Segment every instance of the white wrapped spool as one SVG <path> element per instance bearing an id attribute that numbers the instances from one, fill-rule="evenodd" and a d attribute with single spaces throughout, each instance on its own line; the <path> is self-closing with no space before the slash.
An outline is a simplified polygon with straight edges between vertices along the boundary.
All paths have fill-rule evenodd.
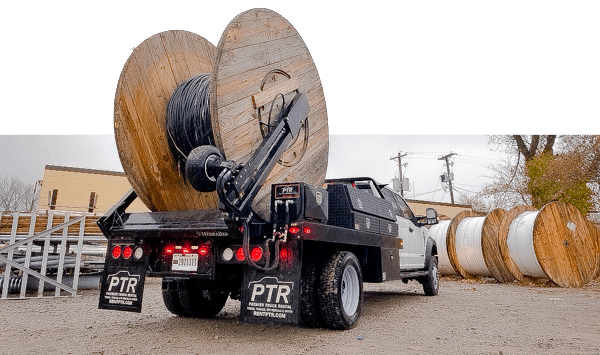
<path id="1" fill-rule="evenodd" d="M 455 270 L 452 266 L 448 257 L 448 251 L 446 246 L 446 242 L 447 234 L 451 221 L 452 220 L 444 220 L 435 225 L 431 226 L 429 230 L 433 239 L 435 240 L 437 246 L 438 254 L 438 269 L 441 275 L 454 275 L 459 273 Z"/>
<path id="2" fill-rule="evenodd" d="M 540 211 L 528 211 L 517 216 L 509 226 L 509 232 L 507 238 L 507 243 L 510 255 L 522 274 L 536 278 L 548 278 L 538 261 L 534 248 L 532 235 L 535 221 Z"/>
<path id="3" fill-rule="evenodd" d="M 455 238 L 456 238 L 455 244 L 458 261 L 466 273 L 479 276 L 492 276 L 487 266 L 483 255 L 482 244 L 482 238 L 481 240 L 483 225 L 486 217 L 470 217 L 462 220 L 457 227 Z"/>
<path id="4" fill-rule="evenodd" d="M 595 278 L 600 267 L 600 255 L 598 243 L 600 239 L 600 231 L 589 221 L 572 205 L 558 201 L 554 201 L 547 204 L 537 211 L 528 206 L 520 206 L 513 209 L 506 214 L 499 231 L 499 243 L 503 259 L 507 267 L 517 280 L 524 282 L 533 282 L 539 279 L 549 279 L 563 287 L 579 287 L 584 285 Z"/>

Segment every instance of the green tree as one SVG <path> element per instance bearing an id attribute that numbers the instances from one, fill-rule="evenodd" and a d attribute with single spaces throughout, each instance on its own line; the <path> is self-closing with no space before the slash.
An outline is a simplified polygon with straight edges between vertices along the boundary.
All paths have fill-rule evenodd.
<path id="1" fill-rule="evenodd" d="M 600 202 L 598 197 L 600 192 L 600 136 L 576 136 L 536 135 L 529 136 L 514 135 L 510 136 L 491 136 L 489 143 L 506 152 L 508 157 L 505 163 L 494 166 L 494 181 L 484 186 L 480 196 L 491 202 L 489 209 L 500 207 L 507 209 L 519 205 L 528 204 L 538 208 L 551 201 L 558 200 L 572 204 L 583 213 L 599 210 Z"/>

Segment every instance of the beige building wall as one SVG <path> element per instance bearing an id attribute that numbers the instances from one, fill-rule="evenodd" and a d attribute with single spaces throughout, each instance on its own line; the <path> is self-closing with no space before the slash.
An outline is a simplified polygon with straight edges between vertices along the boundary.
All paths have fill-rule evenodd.
<path id="1" fill-rule="evenodd" d="M 472 211 L 472 206 L 468 205 L 446 203 L 426 201 L 407 199 L 406 200 L 412 211 L 417 215 L 426 215 L 426 208 L 431 207 L 435 209 L 440 217 L 440 219 L 444 219 L 444 216 L 451 220 L 455 216 L 462 211 L 467 210 Z"/>
<path id="2" fill-rule="evenodd" d="M 63 211 L 90 212 L 90 203 L 92 206 L 92 212 L 102 215 L 120 199 L 131 187 L 124 173 L 111 171 L 66 167 L 62 166 L 46 165 L 43 178 L 38 206 L 38 211 L 46 211 L 52 209 Z M 136 199 L 126 211 L 131 212 L 143 212 L 148 210 L 140 199 Z"/>

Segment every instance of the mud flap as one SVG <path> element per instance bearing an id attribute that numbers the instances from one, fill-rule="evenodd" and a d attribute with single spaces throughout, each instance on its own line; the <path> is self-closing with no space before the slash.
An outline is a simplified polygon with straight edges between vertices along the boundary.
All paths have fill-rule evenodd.
<path id="1" fill-rule="evenodd" d="M 245 267 L 243 281 L 240 319 L 244 322 L 259 324 L 288 325 L 298 326 L 300 319 L 299 315 L 301 279 L 301 263 L 298 253 L 289 251 L 289 260 L 281 262 L 281 266 L 271 271 L 264 272 L 249 266 Z"/>
<path id="2" fill-rule="evenodd" d="M 116 310 L 136 312 L 141 312 L 145 277 L 148 266 L 148 253 L 144 252 L 142 258 L 136 259 L 134 254 L 125 259 L 122 255 L 115 259 L 112 255 L 112 251 L 115 246 L 120 246 L 122 250 L 128 246 L 135 250 L 135 246 L 133 242 L 128 243 L 121 240 L 117 241 L 113 240 L 109 240 L 103 275 L 101 282 L 99 305 L 98 308 Z"/>

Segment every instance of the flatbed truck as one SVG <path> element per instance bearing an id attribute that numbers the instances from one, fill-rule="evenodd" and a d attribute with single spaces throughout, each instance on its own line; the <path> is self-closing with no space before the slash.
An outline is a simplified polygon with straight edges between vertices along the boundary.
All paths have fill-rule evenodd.
<path id="1" fill-rule="evenodd" d="M 428 208 L 426 216 L 415 216 L 403 198 L 375 180 L 365 177 L 326 180 L 322 186 L 313 186 L 304 182 L 278 183 L 271 186 L 270 217 L 264 219 L 252 210 L 252 202 L 273 166 L 299 130 L 300 122 L 308 116 L 309 108 L 305 95 L 298 94 L 283 114 L 276 128 L 271 131 L 247 163 L 239 164 L 225 159 L 219 149 L 213 146 L 199 146 L 190 153 L 185 170 L 188 181 L 198 192 L 217 191 L 220 201 L 218 209 L 211 210 L 129 213 L 125 210 L 137 195 L 132 189 L 97 222 L 109 242 L 100 290 L 99 309 L 141 312 L 145 277 L 162 277 L 162 295 L 166 309 L 178 316 L 207 318 L 217 316 L 229 298 L 241 300 L 240 321 L 252 323 L 349 329 L 356 326 L 363 308 L 363 282 L 378 283 L 393 280 L 416 280 L 422 284 L 425 295 L 432 296 L 438 293 L 437 247 L 426 226 L 437 223 L 437 211 Z"/>

